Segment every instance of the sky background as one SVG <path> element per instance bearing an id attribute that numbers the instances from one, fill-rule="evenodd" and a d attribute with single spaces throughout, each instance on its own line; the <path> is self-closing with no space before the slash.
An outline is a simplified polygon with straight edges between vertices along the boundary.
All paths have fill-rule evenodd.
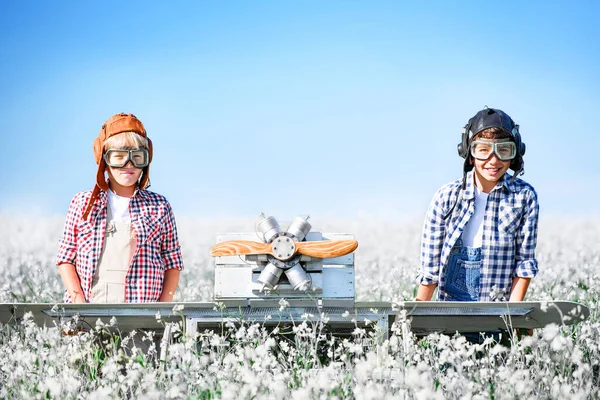
<path id="1" fill-rule="evenodd" d="M 288 220 L 298 213 L 319 216 L 415 216 L 421 219 L 437 187 L 462 176 L 462 161 L 456 153 L 461 127 L 485 105 L 505 110 L 519 124 L 526 147 L 524 178 L 538 190 L 542 214 L 600 214 L 600 23 L 600 2 L 594 1 L 184 1 L 34 1 L 0 0 L 0 212 L 64 215 L 74 194 L 94 186 L 96 166 L 91 145 L 104 121 L 117 112 L 133 112 L 144 123 L 155 149 L 151 172 L 152 190 L 167 196 L 178 217 L 256 216 L 262 211 Z"/>

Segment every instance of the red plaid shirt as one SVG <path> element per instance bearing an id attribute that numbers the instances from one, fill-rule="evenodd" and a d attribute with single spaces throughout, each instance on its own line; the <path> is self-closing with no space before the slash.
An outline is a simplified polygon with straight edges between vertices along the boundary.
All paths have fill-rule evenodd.
<path id="1" fill-rule="evenodd" d="M 125 302 L 157 302 L 162 292 L 165 271 L 169 269 L 183 270 L 183 264 L 174 216 L 170 205 L 164 196 L 145 190 L 137 190 L 130 201 L 129 208 L 132 227 L 136 232 L 137 246 L 126 277 Z M 82 220 L 83 211 L 91 196 L 91 190 L 76 194 L 70 204 L 62 237 L 59 242 L 59 249 L 55 264 L 69 263 L 75 266 L 85 298 L 89 300 L 93 278 L 104 244 L 104 239 L 107 222 L 107 194 L 102 190 L 91 209 L 88 220 Z M 65 293 L 64 301 L 68 302 L 72 301 L 68 293 Z"/>

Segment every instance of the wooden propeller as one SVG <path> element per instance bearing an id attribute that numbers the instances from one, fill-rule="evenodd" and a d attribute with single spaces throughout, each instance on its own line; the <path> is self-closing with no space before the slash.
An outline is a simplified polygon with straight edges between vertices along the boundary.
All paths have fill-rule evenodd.
<path id="1" fill-rule="evenodd" d="M 278 251 L 273 248 L 275 243 L 262 243 L 253 241 L 239 240 L 232 240 L 220 243 L 212 247 L 210 251 L 212 256 L 252 255 L 263 254 L 270 254 L 279 259 L 285 260 L 291 258 L 297 253 L 308 256 L 318 258 L 332 258 L 342 256 L 353 252 L 358 246 L 357 240 L 330 240 L 303 242 L 298 242 L 294 243 L 295 248 L 293 251 L 283 255 Z"/>

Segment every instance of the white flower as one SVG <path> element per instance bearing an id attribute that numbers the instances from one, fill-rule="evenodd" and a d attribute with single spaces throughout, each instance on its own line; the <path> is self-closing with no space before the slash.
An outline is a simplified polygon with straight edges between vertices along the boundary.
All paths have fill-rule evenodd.
<path id="1" fill-rule="evenodd" d="M 51 398 L 57 398 L 61 397 L 62 387 L 61 383 L 58 379 L 52 378 L 47 378 L 44 383 L 50 393 Z"/>
<path id="2" fill-rule="evenodd" d="M 184 304 L 176 304 L 173 308 L 172 310 L 173 314 L 176 314 L 184 310 L 185 307 Z"/>
<path id="3" fill-rule="evenodd" d="M 289 302 L 283 298 L 282 297 L 279 301 L 279 311 L 281 312 L 285 310 L 285 309 L 289 307 Z"/>
<path id="4" fill-rule="evenodd" d="M 558 325 L 553 323 L 549 325 L 544 328 L 542 333 L 542 337 L 544 340 L 549 342 L 553 340 L 559 333 L 560 329 Z"/>

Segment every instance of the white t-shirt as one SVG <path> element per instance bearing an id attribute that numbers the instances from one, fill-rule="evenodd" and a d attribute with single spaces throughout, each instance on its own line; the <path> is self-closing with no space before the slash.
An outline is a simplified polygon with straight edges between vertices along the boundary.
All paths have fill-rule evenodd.
<path id="1" fill-rule="evenodd" d="M 110 209 L 112 217 L 111 220 L 121 222 L 130 223 L 131 220 L 129 211 L 129 207 L 130 197 L 122 197 L 116 194 L 112 190 L 108 189 L 108 205 Z"/>
<path id="2" fill-rule="evenodd" d="M 487 201 L 489 194 L 482 192 L 474 185 L 475 191 L 475 195 L 474 214 L 473 214 L 463 230 L 462 237 L 463 246 L 478 248 L 480 248 L 482 244 L 483 225 Z"/>

